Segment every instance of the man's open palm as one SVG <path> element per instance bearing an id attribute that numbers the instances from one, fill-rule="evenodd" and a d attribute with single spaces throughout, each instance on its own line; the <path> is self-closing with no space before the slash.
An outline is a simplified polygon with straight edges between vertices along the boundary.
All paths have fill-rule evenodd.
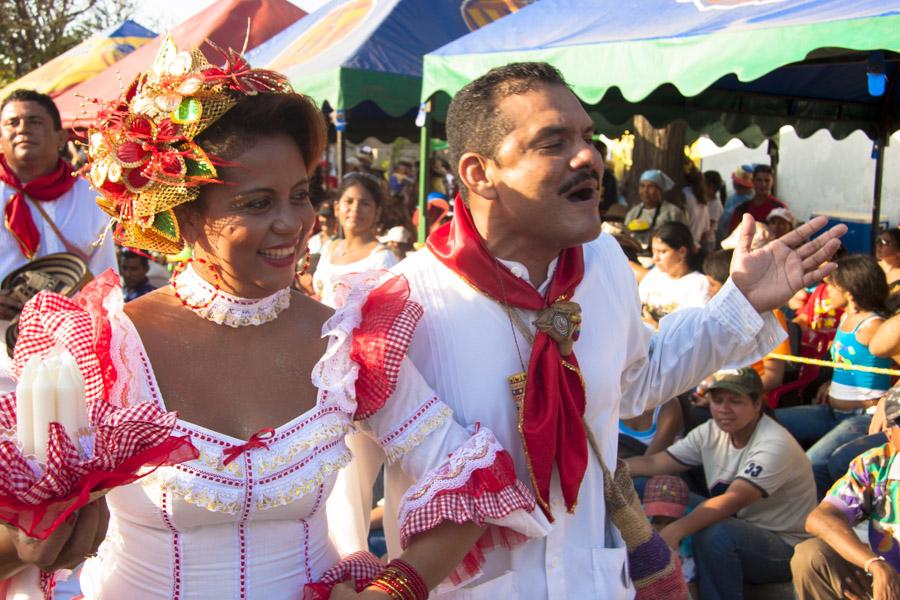
<path id="1" fill-rule="evenodd" d="M 809 237 L 827 224 L 827 217 L 819 216 L 798 228 L 756 250 L 750 250 L 756 222 L 749 214 L 745 214 L 741 223 L 740 239 L 733 256 L 730 269 L 732 280 L 758 312 L 770 311 L 783 305 L 800 289 L 819 282 L 837 267 L 832 263 L 828 262 L 840 246 L 839 238 L 847 231 L 847 227 L 840 223 L 810 242 Z"/>

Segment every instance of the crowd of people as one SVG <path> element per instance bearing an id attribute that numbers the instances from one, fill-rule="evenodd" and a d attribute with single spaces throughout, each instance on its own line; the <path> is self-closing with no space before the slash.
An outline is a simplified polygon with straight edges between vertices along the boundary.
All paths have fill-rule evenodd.
<path id="1" fill-rule="evenodd" d="M 896 590 L 898 579 L 877 577 L 874 597 L 869 579 L 860 579 L 854 566 L 871 575 L 874 561 L 895 559 L 889 490 L 872 490 L 876 478 L 889 487 L 886 465 L 894 452 L 889 442 L 894 419 L 899 415 L 897 378 L 890 373 L 900 359 L 900 294 L 897 289 L 900 228 L 882 231 L 873 255 L 837 253 L 836 270 L 773 311 L 788 337 L 771 354 L 827 359 L 850 369 L 816 367 L 817 377 L 807 379 L 808 368 L 769 356 L 735 370 L 715 372 L 696 388 L 619 425 L 619 456 L 626 457 L 639 490 L 644 490 L 647 513 L 673 548 L 680 548 L 687 580 L 700 598 L 741 598 L 743 583 L 796 582 L 800 598 L 891 597 L 881 586 Z M 706 305 L 727 280 L 737 234 L 733 232 L 745 213 L 758 222 L 751 246 L 758 247 L 783 236 L 800 225 L 783 201 L 773 195 L 774 178 L 771 166 L 741 166 L 732 175 L 734 193 L 721 206 L 721 177 L 716 171 L 688 178 L 682 205 L 661 200 L 674 187 L 670 177 L 655 169 L 641 175 L 640 203 L 629 210 L 623 223 L 610 226 L 631 260 L 644 263 L 634 271 L 647 328 L 659 329 L 662 319 L 688 308 Z M 871 548 L 861 544 L 852 530 L 862 521 L 874 518 Z M 696 198 L 704 197 L 717 206 L 718 220 L 699 214 Z M 723 249 L 714 249 L 703 242 L 711 236 Z M 888 500 L 877 500 L 868 494 L 888 494 Z M 794 547 L 804 542 L 795 558 Z"/>
<path id="2" fill-rule="evenodd" d="M 329 585 L 322 598 L 384 598 L 467 597 L 740 599 L 746 583 L 794 582 L 801 599 L 856 595 L 898 599 L 900 555 L 892 464 L 899 440 L 900 392 L 887 372 L 899 357 L 900 229 L 881 233 L 874 256 L 839 253 L 841 226 L 821 233 L 824 218 L 801 224 L 774 192 L 777 175 L 768 164 L 736 168 L 730 197 L 720 174 L 685 163 L 684 188 L 659 168 L 641 174 L 637 204 L 615 218 L 616 183 L 592 139 L 593 123 L 556 69 L 543 63 L 515 63 L 495 69 L 464 87 L 450 104 L 447 122 L 449 159 L 435 161 L 425 214 L 417 214 L 416 165 L 401 160 L 384 173 L 358 160 L 340 180 L 321 186 L 325 127 L 318 109 L 275 74 L 237 76 L 269 77 L 265 93 L 247 94 L 192 61 L 185 95 L 218 107 L 216 116 L 159 143 L 161 154 L 193 145 L 219 161 L 215 181 L 148 172 L 157 165 L 122 163 L 123 124 L 143 119 L 169 127 L 167 114 L 114 103 L 115 117 L 96 122 L 84 169 L 96 192 L 59 157 L 66 140 L 52 99 L 25 90 L 4 98 L 0 112 L 0 196 L 10 199 L 0 240 L 0 276 L 62 251 L 79 257 L 99 280 L 86 288 L 104 302 L 82 308 L 109 333 L 116 357 L 96 356 L 120 372 L 109 398 L 122 407 L 143 402 L 178 413 L 176 429 L 197 447 L 197 458 L 113 490 L 40 543 L 0 530 L 0 568 L 9 598 L 36 566 L 48 571 L 80 565 L 80 593 L 91 598 L 296 598 L 306 584 Z M 854 369 L 821 369 L 802 387 L 791 385 L 809 374 L 771 354 L 827 358 Z M 353 553 L 369 549 L 370 512 L 377 505 L 390 563 Z M 21 290 L 0 290 L 0 317 L 13 329 L 26 300 Z M 647 519 L 623 519 L 619 495 L 640 494 Z M 175 220 L 172 229 L 134 213 L 137 199 Z M 151 101 L 166 90 L 144 77 L 136 88 Z M 92 203 L 95 195 L 116 224 L 117 255 L 103 215 Z M 101 286 L 108 267 L 121 276 L 121 290 Z M 164 249 L 192 249 L 175 268 Z M 429 238 L 424 249 L 413 244 L 422 219 Z M 63 314 L 74 337 L 85 320 Z M 868 520 L 869 545 L 852 529 Z M 135 187 L 134 172 L 151 182 Z"/>

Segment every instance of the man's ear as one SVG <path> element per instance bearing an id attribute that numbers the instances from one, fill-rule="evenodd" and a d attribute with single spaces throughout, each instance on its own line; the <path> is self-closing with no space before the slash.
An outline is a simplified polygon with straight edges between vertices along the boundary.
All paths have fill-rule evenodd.
<path id="1" fill-rule="evenodd" d="M 479 154 L 475 153 L 464 153 L 460 159 L 459 164 L 459 176 L 462 183 L 471 193 L 489 200 L 494 200 L 497 196 L 497 191 L 490 179 L 490 160 Z"/>
<path id="2" fill-rule="evenodd" d="M 56 130 L 57 140 L 56 147 L 61 155 L 66 149 L 68 144 L 69 137 L 68 136 L 68 131 L 64 129 Z"/>

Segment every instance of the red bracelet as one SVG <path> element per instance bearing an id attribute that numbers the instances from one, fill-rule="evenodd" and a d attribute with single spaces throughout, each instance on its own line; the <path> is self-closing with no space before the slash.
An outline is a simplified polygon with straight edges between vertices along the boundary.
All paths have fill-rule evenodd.
<path id="1" fill-rule="evenodd" d="M 428 598 L 429 592 L 429 588 L 417 570 L 408 563 L 400 559 L 394 559 L 388 565 L 389 569 L 391 566 L 405 576 L 412 587 L 417 599 L 424 600 Z"/>

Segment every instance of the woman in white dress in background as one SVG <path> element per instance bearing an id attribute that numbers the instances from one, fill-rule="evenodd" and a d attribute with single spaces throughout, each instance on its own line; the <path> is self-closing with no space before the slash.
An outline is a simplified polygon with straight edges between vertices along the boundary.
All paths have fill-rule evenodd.
<path id="1" fill-rule="evenodd" d="M 334 308 L 348 290 L 347 283 L 341 280 L 349 275 L 359 273 L 374 273 L 391 268 L 398 262 L 396 255 L 377 241 L 382 209 L 385 203 L 385 183 L 373 175 L 354 171 L 343 178 L 339 188 L 335 211 L 343 235 L 342 239 L 334 240 L 323 249 L 313 277 L 314 288 L 321 302 Z"/>

